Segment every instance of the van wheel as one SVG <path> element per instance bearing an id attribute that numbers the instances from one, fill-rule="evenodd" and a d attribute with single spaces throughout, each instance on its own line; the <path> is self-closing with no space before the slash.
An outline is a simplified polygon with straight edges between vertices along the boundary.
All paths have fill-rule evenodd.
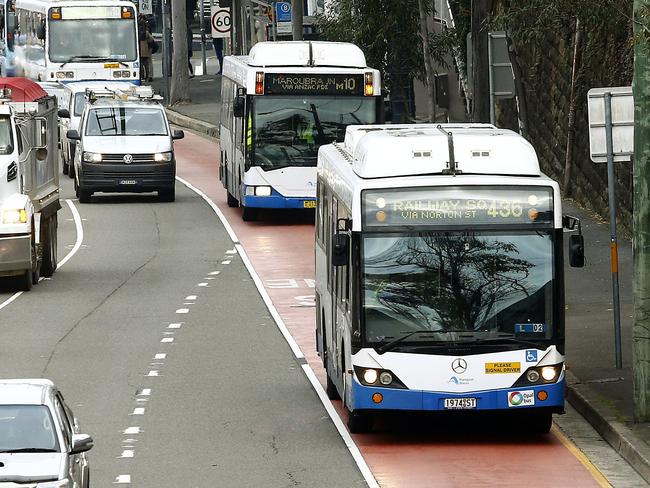
<path id="1" fill-rule="evenodd" d="M 164 190 L 159 190 L 158 192 L 159 200 L 165 202 L 174 202 L 175 200 L 175 187 L 172 187 L 172 188 Z"/>
<path id="2" fill-rule="evenodd" d="M 227 205 L 232 208 L 235 208 L 239 206 L 239 203 L 237 199 L 229 192 L 227 192 Z"/>
<path id="3" fill-rule="evenodd" d="M 18 289 L 24 291 L 31 291 L 33 283 L 32 280 L 32 270 L 27 268 L 24 273 L 17 278 Z"/>
<path id="4" fill-rule="evenodd" d="M 243 210 L 242 219 L 245 221 L 253 221 L 257 220 L 258 214 L 258 209 L 256 208 L 244 207 Z"/>
<path id="5" fill-rule="evenodd" d="M 80 203 L 90 203 L 91 201 L 91 197 L 93 192 L 86 190 L 85 190 L 80 187 L 78 187 L 78 193 L 77 193 L 79 200 Z"/>

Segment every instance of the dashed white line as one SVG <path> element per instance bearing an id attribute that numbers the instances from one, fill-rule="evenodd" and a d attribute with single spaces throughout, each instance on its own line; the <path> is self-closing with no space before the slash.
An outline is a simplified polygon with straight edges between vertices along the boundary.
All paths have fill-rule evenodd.
<path id="1" fill-rule="evenodd" d="M 146 389 L 143 389 L 136 395 L 141 396 L 150 396 L 151 394 L 151 389 L 149 388 L 144 388 Z"/>
<path id="2" fill-rule="evenodd" d="M 210 275 L 216 275 L 220 274 L 221 271 L 213 271 L 208 274 Z"/>
<path id="3" fill-rule="evenodd" d="M 113 484 L 127 484 L 131 483 L 131 476 L 127 474 L 117 475 L 115 482 L 114 480 Z"/>
<path id="4" fill-rule="evenodd" d="M 234 249 L 228 250 L 227 249 L 226 254 L 233 255 L 233 254 L 237 254 L 237 252 L 236 248 L 232 248 Z"/>
<path id="5" fill-rule="evenodd" d="M 165 359 L 166 357 L 166 353 L 157 353 L 156 355 L 155 353 L 154 359 Z"/>
<path id="6" fill-rule="evenodd" d="M 222 261 L 221 264 L 224 265 L 229 265 L 231 262 L 231 260 L 224 260 L 226 261 Z"/>
<path id="7" fill-rule="evenodd" d="M 145 408 L 143 407 L 137 407 L 136 409 L 135 407 L 131 415 L 144 415 L 145 411 Z"/>
<path id="8" fill-rule="evenodd" d="M 133 458 L 134 456 L 134 450 L 128 449 L 124 450 L 123 449 L 121 456 L 120 454 L 120 458 Z"/>
<path id="9" fill-rule="evenodd" d="M 190 295 L 186 297 L 185 300 L 197 300 L 197 295 Z"/>
<path id="10" fill-rule="evenodd" d="M 189 309 L 187 308 L 181 308 L 176 310 L 176 314 L 185 314 L 189 313 Z"/>
<path id="11" fill-rule="evenodd" d="M 177 329 L 181 328 L 182 324 L 183 323 L 170 323 L 168 326 L 168 328 L 173 329 Z"/>
<path id="12" fill-rule="evenodd" d="M 123 434 L 128 435 L 138 434 L 141 433 L 141 428 L 138 426 L 127 427 L 123 432 Z"/>
<path id="13" fill-rule="evenodd" d="M 199 282 L 197 286 L 202 287 L 208 287 L 209 285 L 209 284 L 205 282 L 201 282 L 200 284 Z"/>
<path id="14" fill-rule="evenodd" d="M 150 370 L 146 376 L 150 377 L 154 377 L 159 376 L 159 371 L 157 370 Z"/>
<path id="15" fill-rule="evenodd" d="M 163 343 L 170 343 L 174 341 L 174 338 L 170 337 L 163 337 L 160 342 Z"/>

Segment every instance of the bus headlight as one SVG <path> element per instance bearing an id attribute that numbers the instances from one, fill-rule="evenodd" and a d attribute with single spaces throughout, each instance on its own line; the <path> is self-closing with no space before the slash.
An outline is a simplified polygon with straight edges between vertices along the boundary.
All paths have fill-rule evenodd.
<path id="1" fill-rule="evenodd" d="M 97 153 L 84 151 L 82 157 L 83 155 L 83 161 L 86 162 L 93 163 L 97 163 L 102 161 L 102 155 L 101 153 Z"/>
<path id="2" fill-rule="evenodd" d="M 160 153 L 155 153 L 154 156 L 154 161 L 159 162 L 168 162 L 172 161 L 172 152 L 164 152 Z"/>
<path id="3" fill-rule="evenodd" d="M 2 222 L 5 224 L 10 224 L 27 223 L 27 215 L 25 209 L 5 209 L 2 213 Z"/>
<path id="4" fill-rule="evenodd" d="M 116 78 L 122 78 L 122 71 L 118 70 L 114 71 L 113 72 L 113 77 Z"/>
<path id="5" fill-rule="evenodd" d="M 70 71 L 60 71 L 56 72 L 56 78 L 59 79 L 70 79 L 74 78 L 74 72 Z"/>
<path id="6" fill-rule="evenodd" d="M 366 369 L 363 374 L 363 379 L 365 383 L 369 384 L 373 384 L 377 382 L 378 376 L 377 370 L 371 369 Z"/>
<path id="7" fill-rule="evenodd" d="M 379 379 L 380 383 L 383 385 L 389 385 L 393 382 L 393 378 L 390 372 L 385 371 L 380 374 Z"/>
<path id="8" fill-rule="evenodd" d="M 540 376 L 536 369 L 532 369 L 527 372 L 526 376 L 529 382 L 534 383 L 538 381 Z"/>
<path id="9" fill-rule="evenodd" d="M 543 378 L 547 381 L 551 381 L 555 379 L 557 375 L 557 371 L 555 367 L 551 366 L 547 366 L 542 368 L 541 373 Z"/>
<path id="10" fill-rule="evenodd" d="M 258 196 L 270 196 L 271 194 L 271 187 L 269 186 L 256 186 L 255 189 L 255 195 Z"/>

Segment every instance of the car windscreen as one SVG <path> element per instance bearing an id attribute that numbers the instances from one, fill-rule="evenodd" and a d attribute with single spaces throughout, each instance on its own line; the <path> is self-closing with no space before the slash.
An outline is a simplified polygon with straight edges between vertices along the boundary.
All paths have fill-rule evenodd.
<path id="1" fill-rule="evenodd" d="M 60 452 L 55 426 L 49 410 L 45 405 L 0 405 L 0 452 Z"/>
<path id="2" fill-rule="evenodd" d="M 86 126 L 85 135 L 90 136 L 140 136 L 144 135 L 155 136 L 163 136 L 168 135 L 167 129 L 164 117 L 161 109 L 156 108 L 122 107 L 102 107 L 89 110 Z"/>
<path id="3" fill-rule="evenodd" d="M 8 116 L 0 117 L 0 154 L 4 155 L 11 154 L 14 148 L 13 144 L 12 129 L 11 120 Z"/>

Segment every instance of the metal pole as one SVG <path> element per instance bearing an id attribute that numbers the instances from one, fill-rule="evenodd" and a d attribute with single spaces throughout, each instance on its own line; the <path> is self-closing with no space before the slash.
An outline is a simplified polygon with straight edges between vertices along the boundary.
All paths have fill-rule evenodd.
<path id="1" fill-rule="evenodd" d="M 490 122 L 492 125 L 496 125 L 495 106 L 494 88 L 494 84 L 493 75 L 494 75 L 493 68 L 492 44 L 493 40 L 491 33 L 488 33 L 488 61 L 489 71 L 488 75 L 489 79 L 489 100 Z"/>
<path id="2" fill-rule="evenodd" d="M 202 74 L 206 75 L 207 73 L 206 48 L 205 35 L 204 2 L 204 0 L 199 0 L 200 4 L 200 24 L 201 42 L 202 64 Z"/>
<path id="3" fill-rule="evenodd" d="M 616 220 L 615 176 L 615 171 L 613 151 L 612 128 L 611 101 L 611 92 L 604 93 L 605 111 L 606 136 L 607 158 L 608 182 L 608 194 L 610 218 L 610 229 L 611 241 L 610 246 L 613 295 L 614 322 L 615 330 L 615 360 L 617 369 L 622 369 L 621 335 L 620 312 L 617 239 Z"/>
<path id="4" fill-rule="evenodd" d="M 291 0 L 292 12 L 291 10 L 292 20 L 292 25 L 293 41 L 303 40 L 303 0 Z"/>
<path id="5" fill-rule="evenodd" d="M 166 104 L 169 104 L 170 98 L 170 76 L 171 47 L 170 42 L 171 38 L 170 19 L 170 4 L 171 0 L 163 0 L 162 7 L 162 48 L 163 52 L 162 61 L 163 85 L 163 95 Z"/>

